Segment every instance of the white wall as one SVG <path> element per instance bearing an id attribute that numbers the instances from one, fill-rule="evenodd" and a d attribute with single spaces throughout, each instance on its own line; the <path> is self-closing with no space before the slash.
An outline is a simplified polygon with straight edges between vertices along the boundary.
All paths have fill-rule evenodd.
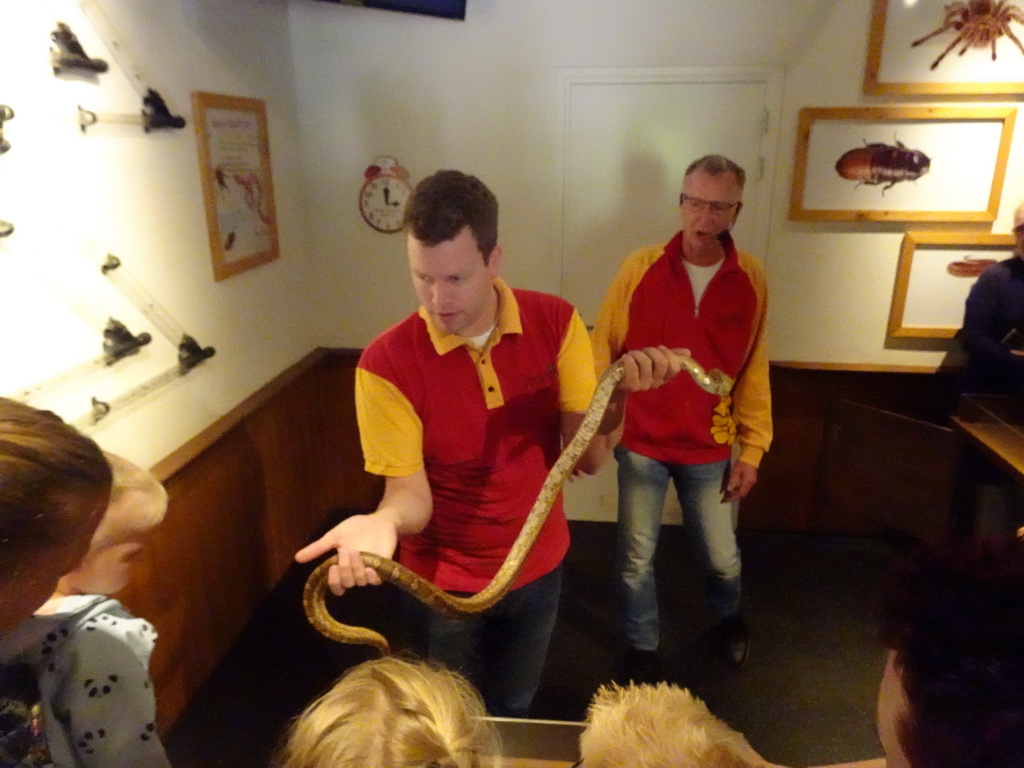
<path id="1" fill-rule="evenodd" d="M 787 216 L 797 117 L 801 107 L 908 103 L 863 96 L 862 87 L 871 0 L 757 0 L 701 3 L 666 0 L 468 0 L 466 21 L 458 22 L 303 0 L 292 0 L 292 34 L 310 216 L 310 238 L 319 268 L 317 335 L 324 345 L 359 347 L 416 306 L 406 276 L 403 236 L 374 234 L 360 219 L 355 204 L 363 170 L 379 153 L 395 154 L 417 180 L 440 167 L 457 167 L 480 175 L 495 191 L 502 205 L 501 236 L 506 248 L 506 276 L 517 285 L 555 292 L 560 290 L 561 176 L 560 74 L 565 68 L 782 67 L 785 75 L 774 178 L 764 184 L 772 198 L 765 261 L 770 283 L 769 352 L 773 360 L 850 365 L 935 366 L 954 350 L 953 342 L 924 340 L 894 343 L 885 337 L 903 224 L 792 223 Z M 571 485 L 566 495 L 571 516 L 606 519 L 614 515 L 614 472 L 606 468 L 598 477 Z M 1024 121 L 1019 120 L 1000 212 L 992 230 L 1006 233 L 1015 202 L 1024 195 L 1019 147 Z M 611 199 L 624 199 L 629 190 L 609 190 Z M 650 242 L 671 233 L 651 233 Z"/>
<path id="2" fill-rule="evenodd" d="M 797 115 L 800 107 L 944 103 L 867 97 L 861 92 L 871 0 L 682 3 L 665 0 L 515 0 L 469 0 L 465 23 L 305 0 L 292 0 L 292 33 L 311 218 L 311 241 L 319 259 L 321 306 L 318 334 L 325 344 L 359 347 L 414 305 L 404 268 L 402 236 L 375 234 L 361 222 L 354 203 L 363 170 L 377 153 L 395 154 L 418 179 L 439 167 L 454 166 L 477 173 L 494 187 L 502 204 L 502 235 L 508 255 L 507 274 L 518 285 L 559 291 L 560 175 L 559 71 L 566 67 L 594 68 L 785 66 L 786 77 L 766 260 L 771 286 L 770 351 L 774 360 L 852 364 L 932 366 L 944 361 L 951 342 L 886 340 L 886 327 L 903 224 L 796 223 L 786 218 Z M 1019 146 L 1024 121 L 1018 121 L 996 232 L 1007 232 L 1013 206 L 1024 194 Z"/>
<path id="3" fill-rule="evenodd" d="M 141 97 L 74 0 L 0 0 L 0 102 L 12 106 L 17 115 L 3 126 L 13 149 L 0 157 L 0 218 L 16 224 L 15 235 L 0 240 L 0 275 L 5 295 L 0 317 L 0 345 L 6 350 L 0 372 L 0 392 L 11 394 L 78 361 L 99 355 L 101 340 L 87 321 L 89 315 L 124 314 L 132 332 L 147 330 L 157 337 L 139 356 L 35 405 L 51 407 L 72 421 L 87 410 L 91 395 L 110 400 L 175 363 L 176 352 L 117 291 L 102 279 L 90 258 L 109 250 L 121 257 L 133 276 L 179 326 L 217 354 L 176 382 L 107 417 L 89 430 L 104 447 L 148 465 L 163 458 L 315 347 L 306 309 L 310 270 L 305 238 L 296 110 L 286 3 L 243 0 L 174 0 L 168 2 L 98 1 L 134 61 L 176 114 L 190 121 L 185 129 L 144 134 L 140 126 L 99 125 L 83 134 L 77 126 L 77 104 L 104 114 L 140 113 Z M 189 93 L 195 90 L 258 98 L 266 101 L 281 251 L 279 260 L 218 283 L 213 282 Z M 53 75 L 48 58 L 49 36 L 58 19 L 69 24 L 90 56 L 107 59 L 111 70 L 95 78 Z M 51 291 L 62 280 L 65 299 L 79 302 L 77 314 L 62 306 Z"/>
<path id="4" fill-rule="evenodd" d="M 520 286 L 556 292 L 560 289 L 561 181 L 559 165 L 562 135 L 559 73 L 566 68 L 781 67 L 801 50 L 828 6 L 827 0 L 737 0 L 727 3 L 683 3 L 666 0 L 468 0 L 466 21 L 461 22 L 304 0 L 292 0 L 292 31 L 313 247 L 318 256 L 320 311 L 317 330 L 323 344 L 360 347 L 415 306 L 406 271 L 403 236 L 376 234 L 360 220 L 355 201 L 365 167 L 380 153 L 395 155 L 417 180 L 442 167 L 456 167 L 479 175 L 495 191 L 502 207 L 501 236 L 506 252 L 506 277 Z M 651 233 L 652 242 L 672 234 L 670 218 L 665 232 Z M 608 190 L 611 198 L 621 198 L 621 190 Z"/>
<path id="5" fill-rule="evenodd" d="M 911 229 L 951 229 L 950 225 L 924 225 L 852 223 L 805 223 L 788 221 L 787 214 L 799 108 L 811 106 L 957 105 L 957 101 L 863 96 L 862 85 L 871 2 L 867 0 L 843 0 L 833 4 L 809 46 L 790 62 L 787 73 L 782 122 L 779 173 L 775 181 L 774 220 L 767 253 L 771 308 L 768 328 L 772 360 L 854 364 L 931 366 L 960 358 L 953 342 L 926 340 L 886 340 L 886 328 L 903 231 Z M 990 231 L 1005 233 L 1011 230 L 1013 209 L 1024 196 L 1024 123 L 1018 118 L 1009 158 L 1000 211 Z M 1016 106 L 1016 103 L 969 101 L 965 106 L 998 105 Z"/>
<path id="6" fill-rule="evenodd" d="M 138 98 L 74 0 L 0 1 L 0 65 L 6 73 L 0 98 L 18 113 L 4 128 L 15 149 L 0 158 L 0 218 L 15 221 L 19 231 L 0 242 L 0 281 L 16 287 L 0 312 L 0 342 L 18 364 L 0 367 L 0 391 L 12 392 L 55 361 L 48 344 L 95 344 L 93 329 L 51 297 L 31 270 L 41 264 L 82 288 L 83 303 L 94 308 L 119 299 L 75 276 L 84 266 L 76 249 L 84 239 L 119 254 L 177 322 L 218 355 L 179 381 L 92 429 L 106 447 L 152 463 L 170 452 L 317 345 L 359 347 L 415 306 L 405 267 L 403 236 L 374 233 L 360 219 L 355 202 L 365 167 L 380 153 L 394 154 L 418 179 L 442 166 L 476 172 L 494 188 L 501 202 L 507 277 L 516 285 L 558 292 L 561 278 L 561 79 L 568 68 L 639 69 L 694 67 L 786 68 L 765 253 L 772 295 L 769 338 L 772 359 L 847 364 L 936 365 L 953 346 L 948 342 L 891 343 L 884 336 L 903 225 L 794 223 L 786 218 L 797 112 L 803 106 L 847 106 L 912 102 L 866 97 L 861 92 L 870 0 L 738 0 L 684 4 L 673 0 L 471 0 L 464 22 L 302 0 L 171 0 L 165 3 L 97 0 L 174 112 L 190 117 L 189 93 L 197 89 L 266 100 L 282 257 L 222 283 L 212 281 L 194 139 L 190 129 L 147 138 L 122 131 L 81 135 L 74 123 L 74 105 L 115 112 L 136 110 Z M 116 65 L 96 82 L 52 77 L 47 57 L 48 34 L 59 16 L 70 22 L 88 51 Z M 1011 209 L 1024 194 L 1018 135 L 1010 157 L 1003 205 L 993 231 L 1008 232 Z M 159 368 L 170 352 L 154 346 L 139 356 Z M 144 363 L 131 362 L 136 376 L 144 376 Z"/>

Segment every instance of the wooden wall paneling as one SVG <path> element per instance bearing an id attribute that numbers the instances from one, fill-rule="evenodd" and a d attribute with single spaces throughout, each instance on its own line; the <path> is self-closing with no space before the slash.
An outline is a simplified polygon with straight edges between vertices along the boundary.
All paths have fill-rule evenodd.
<path id="1" fill-rule="evenodd" d="M 325 476 L 323 480 L 326 505 L 329 509 L 374 509 L 383 491 L 383 479 L 365 472 L 355 413 L 354 390 L 356 368 L 360 350 L 331 350 L 324 359 L 322 378 L 325 432 L 324 452 Z"/>
<path id="2" fill-rule="evenodd" d="M 293 561 L 294 553 L 305 544 L 323 519 L 328 508 L 322 488 L 325 471 L 323 452 L 325 426 L 322 397 L 322 369 L 318 367 L 305 372 L 244 422 L 244 428 L 254 447 L 263 494 L 261 524 L 267 576 L 274 585 Z"/>
<path id="3" fill-rule="evenodd" d="M 779 369 L 771 367 L 772 408 L 774 432 L 772 445 L 762 461 L 757 484 L 740 506 L 740 524 L 743 529 L 794 532 L 806 532 L 812 528 L 815 515 L 815 494 L 817 465 L 821 447 L 830 394 L 819 382 L 818 371 Z"/>
<path id="4" fill-rule="evenodd" d="M 895 534 L 935 543 L 950 534 L 952 498 L 958 451 L 952 429 L 879 409 L 839 399 L 830 409 L 820 474 L 821 480 L 816 527 L 850 535 L 878 535 Z"/>
<path id="5" fill-rule="evenodd" d="M 156 693 L 158 726 L 161 731 L 168 729 L 205 676 L 203 670 L 217 663 L 214 656 L 218 650 L 210 643 L 196 640 L 207 634 L 208 614 L 201 610 L 203 582 L 201 577 L 203 566 L 198 550 L 187 545 L 189 523 L 178 514 L 183 505 L 172 500 L 168 515 L 152 536 L 134 565 L 130 582 L 116 597 L 134 613 L 150 621 L 159 633 L 150 669 Z"/>
<path id="6" fill-rule="evenodd" d="M 169 728 L 248 622 L 259 601 L 273 588 L 299 548 L 327 513 L 322 489 L 324 428 L 322 403 L 323 351 L 317 351 L 283 373 L 201 434 L 152 468 L 168 489 L 170 510 L 143 552 L 129 585 L 118 596 L 131 610 L 151 621 L 160 633 L 150 668 L 158 698 L 159 727 Z"/>
<path id="7" fill-rule="evenodd" d="M 235 427 L 165 483 L 169 496 L 169 513 L 146 547 L 145 555 L 126 590 L 118 596 L 131 611 L 152 621 L 160 636 L 150 665 L 159 704 L 159 725 L 169 727 L 247 623 L 259 599 L 274 585 L 266 569 L 261 520 L 264 508 L 264 494 L 257 453 L 243 428 Z"/>
<path id="8" fill-rule="evenodd" d="M 770 371 L 775 434 L 772 446 L 762 463 L 758 483 L 748 498 L 741 504 L 740 523 L 746 529 L 829 534 L 849 533 L 851 523 L 821 514 L 819 469 L 830 410 L 836 401 L 845 400 L 871 406 L 941 426 L 946 425 L 957 401 L 958 372 L 951 370 L 924 372 L 816 369 L 773 364 Z"/>

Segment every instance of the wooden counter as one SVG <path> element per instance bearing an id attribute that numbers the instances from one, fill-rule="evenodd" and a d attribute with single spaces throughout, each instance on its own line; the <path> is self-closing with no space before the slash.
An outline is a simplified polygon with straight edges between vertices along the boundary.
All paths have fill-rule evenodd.
<path id="1" fill-rule="evenodd" d="M 978 449 L 1004 471 L 1017 480 L 1024 481 L 1024 403 L 1015 398 L 991 395 L 964 395 L 952 420 L 957 429 Z"/>
<path id="2" fill-rule="evenodd" d="M 977 531 L 977 496 L 979 486 L 984 483 L 991 484 L 997 475 L 1024 487 L 1024 402 L 1008 396 L 986 395 L 963 395 L 951 420 L 960 442 L 960 450 L 953 501 L 954 535 L 968 535 Z"/>

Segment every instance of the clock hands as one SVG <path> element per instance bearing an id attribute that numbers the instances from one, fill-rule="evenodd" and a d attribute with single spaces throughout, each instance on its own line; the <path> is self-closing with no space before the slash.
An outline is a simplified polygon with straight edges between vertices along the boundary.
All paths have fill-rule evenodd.
<path id="1" fill-rule="evenodd" d="M 384 186 L 383 190 L 383 194 L 385 205 L 393 207 L 398 207 L 401 203 L 398 201 L 391 202 L 390 198 L 390 186 Z"/>

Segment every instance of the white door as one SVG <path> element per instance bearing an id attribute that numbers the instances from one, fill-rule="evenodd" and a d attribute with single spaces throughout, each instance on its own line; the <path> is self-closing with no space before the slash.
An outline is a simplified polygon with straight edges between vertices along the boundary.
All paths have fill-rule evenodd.
<path id="1" fill-rule="evenodd" d="M 772 156 L 776 141 L 774 117 L 778 115 L 779 75 L 773 70 L 676 70 L 566 71 L 562 79 L 563 112 L 562 295 L 579 309 L 587 325 L 592 324 L 604 293 L 624 256 L 643 245 L 665 242 L 679 229 L 678 199 L 684 171 L 692 160 L 709 153 L 725 154 L 748 172 L 743 209 L 734 231 L 739 248 L 763 255 L 767 233 Z"/>

